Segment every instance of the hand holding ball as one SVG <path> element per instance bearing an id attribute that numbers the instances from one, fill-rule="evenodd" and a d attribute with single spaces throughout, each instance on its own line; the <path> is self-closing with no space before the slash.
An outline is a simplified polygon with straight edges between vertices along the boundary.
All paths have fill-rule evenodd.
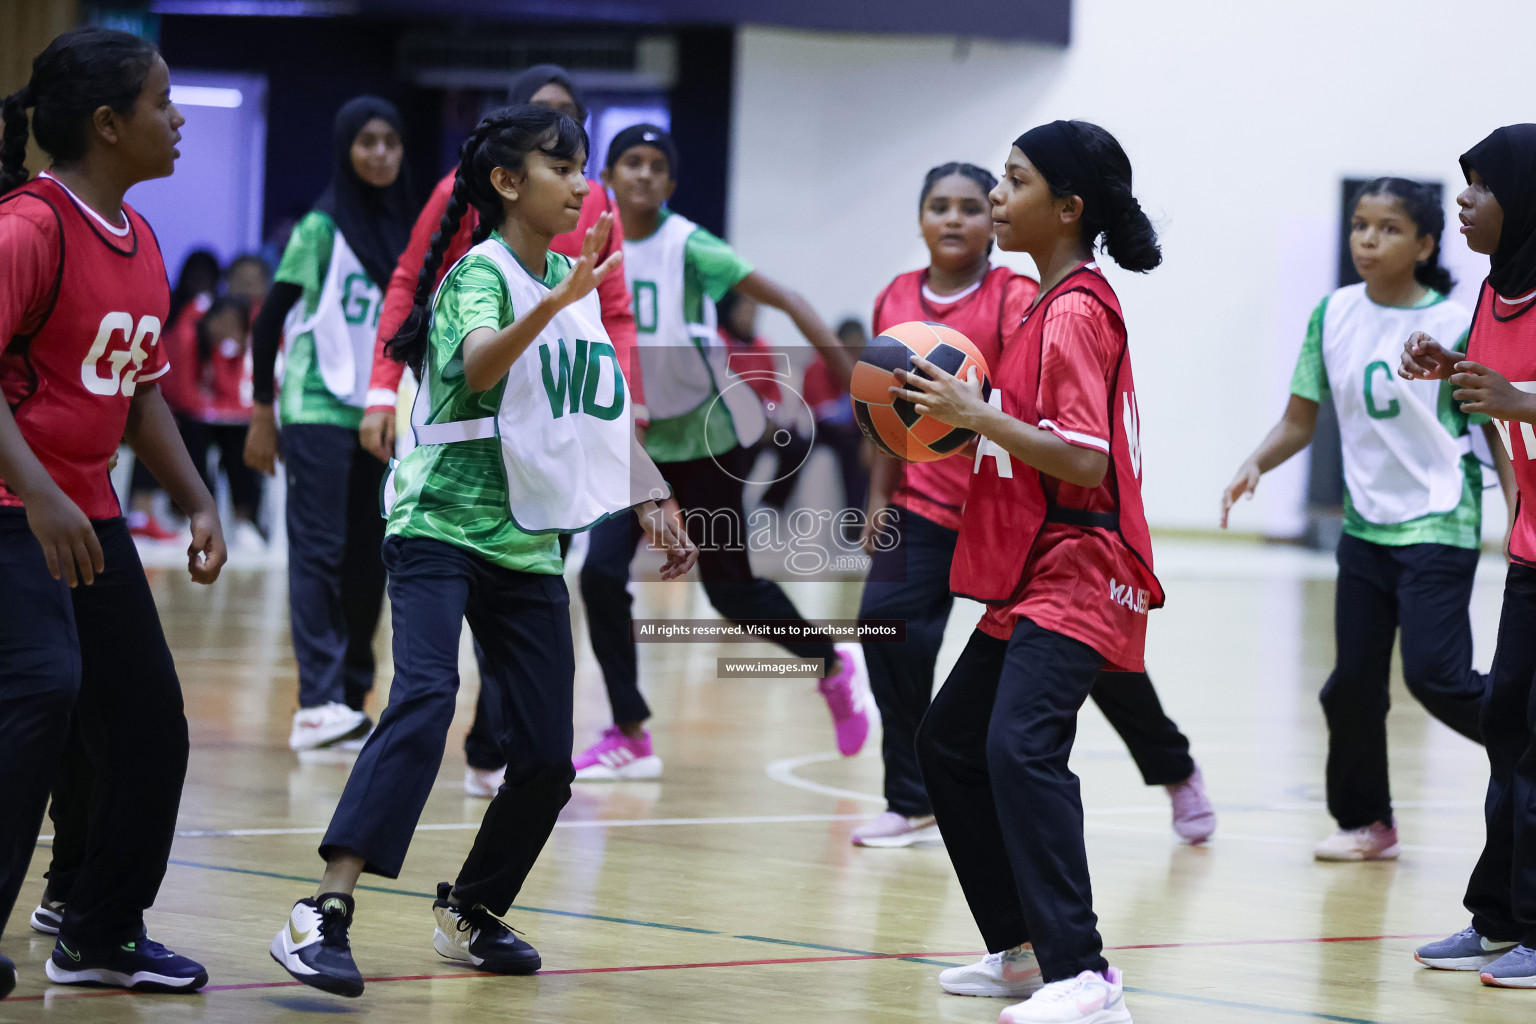
<path id="1" fill-rule="evenodd" d="M 955 376 L 966 379 L 974 369 L 980 375 L 983 398 L 990 394 L 989 370 L 980 352 L 967 337 L 940 323 L 915 321 L 893 326 L 872 340 L 864 349 L 854 370 L 850 390 L 855 417 L 866 437 L 885 454 L 907 462 L 933 462 L 954 454 L 976 436 L 972 430 L 954 427 L 917 412 L 911 401 L 893 395 L 889 390 L 897 381 L 893 371 L 900 369 L 915 377 L 929 378 L 912 361 L 915 355 Z"/>

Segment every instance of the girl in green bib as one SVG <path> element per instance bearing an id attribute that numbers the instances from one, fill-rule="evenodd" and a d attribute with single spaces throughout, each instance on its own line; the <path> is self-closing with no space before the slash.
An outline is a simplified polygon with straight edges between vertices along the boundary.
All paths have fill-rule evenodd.
<path id="1" fill-rule="evenodd" d="M 456 704 L 459 636 L 465 617 L 485 649 L 483 688 L 500 724 L 507 771 L 456 880 L 439 884 L 432 946 L 443 957 L 494 973 L 530 974 L 542 965 L 538 953 L 502 922 L 570 796 L 574 659 L 559 537 L 635 509 L 653 543 L 667 555 L 663 578 L 676 578 L 692 568 L 698 553 L 674 518 L 656 504 L 668 494 L 659 472 L 635 439 L 633 400 L 602 322 L 595 288 L 620 265 L 621 253 L 598 262 L 613 219 L 604 213 L 574 260 L 549 250 L 551 239 L 575 228 L 588 187 L 582 174 L 588 138 L 580 126 L 559 111 L 520 105 L 487 116 L 464 145 L 451 199 L 420 274 L 415 305 L 388 352 L 411 365 L 422 382 L 411 415 L 416 444 L 384 488 L 389 508 L 384 554 L 392 612 L 395 674 L 388 705 L 358 759 L 320 849 L 327 868 L 314 897 L 298 901 L 269 948 L 274 959 L 300 981 L 339 995 L 357 996 L 364 987 L 348 942 L 355 884 L 364 870 L 395 879 L 436 777 Z M 480 216 L 474 244 L 428 299 L 446 247 L 471 205 Z"/>

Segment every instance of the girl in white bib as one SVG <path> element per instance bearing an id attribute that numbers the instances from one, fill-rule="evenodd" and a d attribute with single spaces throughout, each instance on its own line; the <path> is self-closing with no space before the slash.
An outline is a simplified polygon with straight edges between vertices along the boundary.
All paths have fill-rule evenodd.
<path id="1" fill-rule="evenodd" d="M 575 228 L 588 186 L 582 174 L 588 140 L 582 128 L 562 112 L 522 105 L 488 115 L 464 144 L 450 204 L 420 273 L 414 309 L 389 346 L 389 355 L 411 364 L 421 382 L 412 416 L 416 443 L 385 487 L 389 505 L 384 554 L 392 612 L 395 674 L 388 705 L 357 761 L 320 849 L 327 868 L 314 897 L 298 901 L 270 946 L 272 955 L 293 977 L 329 992 L 354 997 L 364 988 L 347 940 L 356 883 L 364 870 L 395 878 L 438 772 L 457 694 L 459 636 L 466 616 L 485 650 L 483 688 L 502 727 L 498 742 L 508 758 L 504 779 L 455 881 L 439 884 L 432 946 L 438 955 L 489 972 L 526 975 L 540 969 L 540 956 L 502 921 L 570 796 L 574 659 L 559 537 L 637 508 L 652 542 L 668 556 L 662 578 L 675 578 L 690 570 L 698 554 L 672 516 L 658 509 L 667 487 L 635 438 L 633 399 L 598 313 L 596 287 L 623 258 L 597 259 L 613 220 L 604 213 L 575 261 L 549 250 L 551 239 Z M 445 276 L 429 306 L 429 294 L 446 247 L 470 205 L 480 214 L 475 245 Z"/>
<path id="2" fill-rule="evenodd" d="M 1382 177 L 1363 186 L 1353 202 L 1349 249 L 1361 281 L 1326 296 L 1314 311 L 1292 382 L 1290 401 L 1281 420 L 1239 470 L 1222 497 L 1221 526 L 1235 500 L 1253 492 L 1261 476 L 1307 446 L 1313 437 L 1320 403 L 1327 397 L 1336 409 L 1342 441 L 1345 484 L 1343 536 L 1339 544 L 1335 618 L 1337 663 L 1320 696 L 1329 726 L 1326 802 L 1339 827 L 1314 849 L 1318 860 L 1349 861 L 1396 859 L 1399 849 L 1389 790 L 1386 723 L 1393 638 L 1399 627 L 1405 684 L 1432 715 L 1471 740 L 1481 743 L 1478 717 L 1486 678 L 1474 670 L 1468 605 L 1480 547 L 1482 473 L 1471 447 L 1471 427 L 1493 430 L 1485 418 L 1463 415 L 1444 381 L 1406 381 L 1395 373 L 1404 341 L 1417 330 L 1448 340 L 1466 337 L 1471 312 L 1447 297 L 1454 281 L 1439 263 L 1439 241 L 1444 221 L 1438 190 L 1403 179 Z M 1499 473 L 1513 508 L 1506 460 Z M 1500 445 L 1489 438 L 1497 459 L 1503 459 Z"/>

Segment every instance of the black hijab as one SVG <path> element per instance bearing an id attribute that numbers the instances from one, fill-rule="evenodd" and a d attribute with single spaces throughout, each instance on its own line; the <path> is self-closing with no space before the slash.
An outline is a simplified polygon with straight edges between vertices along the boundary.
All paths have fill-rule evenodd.
<path id="1" fill-rule="evenodd" d="M 508 89 L 507 100 L 508 105 L 527 104 L 542 87 L 552 82 L 558 84 L 570 94 L 579 110 L 579 114 L 575 119 L 578 124 L 584 124 L 587 116 L 587 108 L 582 94 L 573 83 L 567 71 L 558 65 L 539 63 L 516 75 Z"/>
<path id="2" fill-rule="evenodd" d="M 315 203 L 314 209 L 330 216 L 377 287 L 386 288 L 400 254 L 408 243 L 414 219 L 415 199 L 407 166 L 403 163 L 395 183 L 383 189 L 369 185 L 357 176 L 350 157 L 351 146 L 364 126 L 373 118 L 381 118 L 404 136 L 401 119 L 396 107 L 382 98 L 364 95 L 348 101 L 338 110 L 333 125 L 333 174 L 331 182 Z"/>
<path id="3" fill-rule="evenodd" d="M 1497 251 L 1492 255 L 1489 280 L 1496 293 L 1505 298 L 1518 298 L 1536 289 L 1536 124 L 1522 123 L 1498 128 L 1460 157 L 1460 165 L 1470 182 L 1470 170 L 1475 169 L 1498 201 L 1503 213 L 1503 225 Z"/>

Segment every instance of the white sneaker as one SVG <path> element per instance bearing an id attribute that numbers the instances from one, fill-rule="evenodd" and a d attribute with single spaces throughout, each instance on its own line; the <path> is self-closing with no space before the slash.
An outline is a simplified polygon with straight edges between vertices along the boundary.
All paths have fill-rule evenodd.
<path id="1" fill-rule="evenodd" d="M 939 985 L 947 992 L 955 995 L 1027 999 L 1042 987 L 1041 970 L 1032 948 L 1026 944 L 998 953 L 990 953 L 974 964 L 950 968 L 939 973 Z"/>
<path id="2" fill-rule="evenodd" d="M 1076 977 L 1047 984 L 1025 1001 L 1005 1008 L 999 1017 L 999 1024 L 1132 1024 L 1132 1019 L 1124 1004 L 1121 971 L 1110 966 L 1105 972 L 1083 971 Z"/>
<path id="3" fill-rule="evenodd" d="M 1314 858 L 1319 861 L 1348 862 L 1394 860 L 1399 857 L 1400 851 L 1395 823 L 1391 826 L 1377 822 L 1361 828 L 1350 830 L 1338 830 L 1321 841 L 1314 849 Z"/>
<path id="4" fill-rule="evenodd" d="M 229 541 L 228 548 L 230 552 L 248 555 L 264 554 L 267 549 L 267 542 L 258 529 L 251 522 L 241 521 L 235 524 Z"/>
<path id="5" fill-rule="evenodd" d="M 851 843 L 856 846 L 882 848 L 896 848 L 942 841 L 934 815 L 909 817 L 890 811 L 886 811 L 873 820 L 855 829 L 851 834 Z"/>
<path id="6" fill-rule="evenodd" d="M 355 711 L 338 702 L 331 703 L 311 708 L 300 708 L 294 715 L 289 742 L 290 749 L 297 751 L 316 749 L 350 737 L 355 733 L 365 731 L 370 722 L 367 715 L 360 711 Z"/>
<path id="7" fill-rule="evenodd" d="M 489 770 L 481 770 L 467 765 L 464 778 L 464 791 L 469 796 L 487 799 L 493 799 L 497 794 L 504 781 L 505 767 Z"/>

